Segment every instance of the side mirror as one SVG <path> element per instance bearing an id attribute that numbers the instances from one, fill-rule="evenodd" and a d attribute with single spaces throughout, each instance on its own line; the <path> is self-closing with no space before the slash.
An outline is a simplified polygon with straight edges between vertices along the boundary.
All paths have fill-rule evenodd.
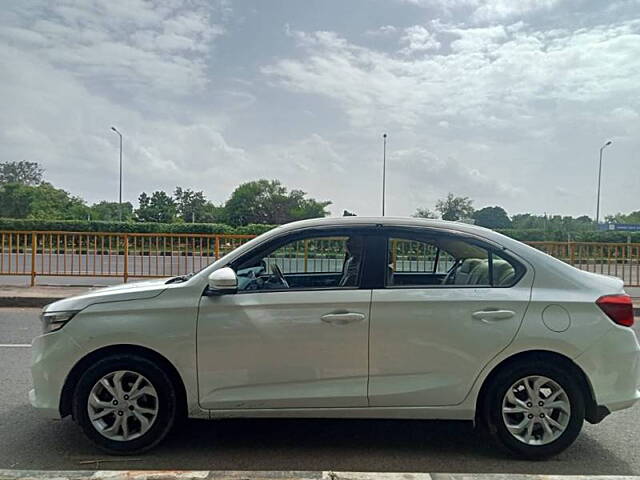
<path id="1" fill-rule="evenodd" d="M 217 295 L 228 294 L 237 292 L 237 286 L 238 282 L 236 274 L 234 270 L 228 267 L 224 267 L 211 273 L 208 278 L 208 284 L 207 295 Z"/>

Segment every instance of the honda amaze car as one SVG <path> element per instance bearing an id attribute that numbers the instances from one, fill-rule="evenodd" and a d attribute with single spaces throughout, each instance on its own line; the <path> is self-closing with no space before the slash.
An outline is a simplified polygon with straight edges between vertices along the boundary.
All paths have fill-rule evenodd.
<path id="1" fill-rule="evenodd" d="M 632 406 L 639 398 L 640 348 L 633 329 L 633 308 L 620 279 L 583 272 L 526 245 L 486 229 L 460 223 L 417 219 L 347 217 L 302 221 L 278 227 L 250 241 L 194 275 L 108 287 L 47 305 L 42 314 L 44 332 L 33 343 L 31 404 L 55 417 L 71 416 L 96 445 L 112 453 L 128 454 L 144 451 L 161 442 L 180 418 L 284 417 L 444 419 L 470 420 L 487 429 L 501 444 L 517 454 L 532 458 L 546 457 L 566 449 L 577 437 L 585 420 L 596 424 L 612 412 Z"/>

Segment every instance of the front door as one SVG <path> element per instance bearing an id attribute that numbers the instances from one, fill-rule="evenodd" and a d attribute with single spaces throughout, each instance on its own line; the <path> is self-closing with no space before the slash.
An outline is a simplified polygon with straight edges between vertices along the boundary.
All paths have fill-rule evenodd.
<path id="1" fill-rule="evenodd" d="M 497 251 L 475 240 L 451 234 L 432 234 L 425 236 L 399 233 L 388 237 L 387 273 L 384 288 L 374 290 L 372 294 L 369 398 L 371 406 L 436 406 L 455 405 L 463 401 L 483 367 L 513 340 L 529 302 L 533 276 L 522 264 L 504 252 Z"/>
<path id="2" fill-rule="evenodd" d="M 367 406 L 368 347 L 369 314 L 371 290 L 360 288 L 365 246 L 364 237 L 352 229 L 338 232 L 310 232 L 285 239 L 276 239 L 259 251 L 246 254 L 232 265 L 239 278 L 238 293 L 219 296 L 202 296 L 199 312 L 197 338 L 199 396 L 201 407 L 211 409 L 301 408 L 358 407 Z"/>

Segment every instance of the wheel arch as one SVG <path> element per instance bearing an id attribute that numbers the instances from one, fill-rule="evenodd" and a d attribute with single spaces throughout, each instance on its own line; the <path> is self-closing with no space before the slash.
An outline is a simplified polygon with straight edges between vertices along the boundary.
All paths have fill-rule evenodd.
<path id="1" fill-rule="evenodd" d="M 72 399 L 75 388 L 84 371 L 94 362 L 109 355 L 122 354 L 134 354 L 142 356 L 154 362 L 166 372 L 175 388 L 178 401 L 178 405 L 177 412 L 183 416 L 187 416 L 187 399 L 186 388 L 183 380 L 175 366 L 165 357 L 159 353 L 147 347 L 131 344 L 120 344 L 102 347 L 89 353 L 76 362 L 68 374 L 62 389 L 59 407 L 59 412 L 61 417 L 65 417 L 72 414 Z"/>
<path id="2" fill-rule="evenodd" d="M 599 407 L 595 399 L 595 395 L 591 384 L 585 372 L 574 362 L 568 357 L 562 354 L 556 352 L 544 350 L 532 350 L 516 353 L 506 358 L 492 368 L 492 369 L 484 379 L 481 387 L 476 398 L 476 403 L 475 414 L 476 422 L 483 422 L 487 390 L 498 373 L 514 364 L 535 360 L 540 361 L 547 361 L 561 363 L 572 372 L 578 380 L 585 402 L 585 419 L 591 423 L 598 423 L 610 412 L 604 407 Z"/>

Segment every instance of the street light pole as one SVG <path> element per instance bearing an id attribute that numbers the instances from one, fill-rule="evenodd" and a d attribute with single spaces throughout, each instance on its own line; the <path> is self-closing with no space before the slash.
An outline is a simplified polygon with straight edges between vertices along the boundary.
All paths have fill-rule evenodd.
<path id="1" fill-rule="evenodd" d="M 386 149 L 387 135 L 385 132 L 383 135 L 383 171 L 382 194 L 382 216 L 386 215 L 385 214 L 385 201 L 386 179 Z"/>
<path id="2" fill-rule="evenodd" d="M 612 141 L 608 141 L 600 148 L 599 153 L 599 165 L 598 176 L 597 199 L 596 223 L 597 226 L 599 223 L 600 203 L 601 181 L 602 166 L 603 150 L 608 146 L 612 144 Z"/>
<path id="3" fill-rule="evenodd" d="M 122 221 L 122 145 L 123 139 L 122 134 L 112 125 L 111 130 L 118 134 L 119 138 L 119 206 L 118 211 L 119 221 Z"/>

